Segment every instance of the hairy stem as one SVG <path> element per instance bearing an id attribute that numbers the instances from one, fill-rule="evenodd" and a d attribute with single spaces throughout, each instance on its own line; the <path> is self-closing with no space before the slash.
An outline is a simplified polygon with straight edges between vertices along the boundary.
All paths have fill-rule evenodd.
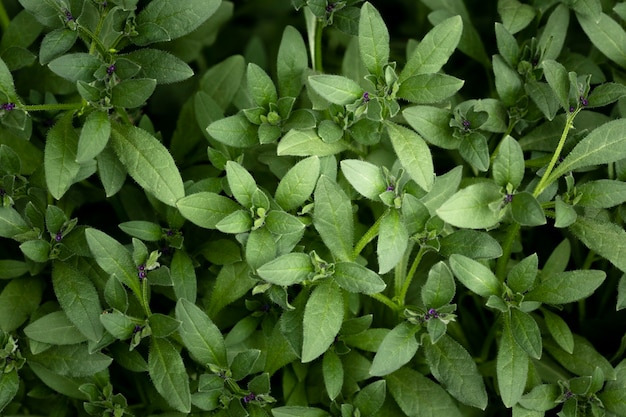
<path id="1" fill-rule="evenodd" d="M 29 105 L 19 105 L 18 108 L 27 112 L 32 111 L 51 111 L 70 110 L 74 110 L 81 109 L 85 104 L 81 102 L 76 102 L 74 103 L 63 103 L 51 104 Z"/>
<path id="2" fill-rule="evenodd" d="M 387 215 L 387 211 L 379 217 L 376 221 L 359 240 L 355 246 L 352 255 L 352 259 L 356 259 L 364 248 L 369 243 L 378 235 L 381 221 Z"/>
<path id="3" fill-rule="evenodd" d="M 404 306 L 407 293 L 413 279 L 415 275 L 417 269 L 424 255 L 428 251 L 421 245 L 408 272 L 401 289 L 399 294 L 397 296 L 401 306 Z"/>

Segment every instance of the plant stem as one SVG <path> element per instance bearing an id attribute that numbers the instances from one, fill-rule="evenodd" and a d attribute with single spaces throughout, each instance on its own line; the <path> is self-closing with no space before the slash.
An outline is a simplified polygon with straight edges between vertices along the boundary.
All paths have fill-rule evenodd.
<path id="1" fill-rule="evenodd" d="M 389 307 L 392 311 L 396 312 L 399 311 L 400 307 L 390 299 L 388 297 L 381 293 L 375 293 L 371 294 L 368 294 L 370 297 L 384 304 Z"/>
<path id="2" fill-rule="evenodd" d="M 407 293 L 413 279 L 416 271 L 424 255 L 428 250 L 424 246 L 420 246 L 420 247 L 417 253 L 409 271 L 408 272 L 399 294 L 398 293 L 397 298 L 401 304 L 401 306 L 404 306 Z"/>
<path id="3" fill-rule="evenodd" d="M 401 290 L 406 277 L 408 261 L 414 247 L 415 241 L 411 239 L 399 263 L 396 265 L 394 275 L 394 294 L 400 294 Z"/>
<path id="4" fill-rule="evenodd" d="M 352 255 L 352 259 L 356 259 L 367 244 L 370 242 L 378 235 L 381 221 L 387 214 L 388 210 L 384 214 L 379 217 L 376 221 L 359 240 L 355 246 Z"/>
<path id="5" fill-rule="evenodd" d="M 142 290 L 141 296 L 141 300 L 140 301 L 144 310 L 146 314 L 146 317 L 150 317 L 152 315 L 148 300 L 148 285 L 147 278 L 143 278 L 141 282 Z"/>
<path id="6" fill-rule="evenodd" d="M 323 72 L 322 55 L 322 36 L 323 32 L 324 24 L 321 20 L 318 20 L 315 29 L 315 45 L 314 52 L 315 50 L 314 59 L 314 69 L 319 72 Z"/>
<path id="7" fill-rule="evenodd" d="M 510 225 L 503 243 L 503 253 L 498 259 L 496 265 L 496 275 L 502 283 L 504 282 L 506 275 L 508 262 L 510 258 L 512 251 L 513 245 L 521 227 L 519 223 L 515 222 Z"/>
<path id="8" fill-rule="evenodd" d="M 63 103 L 51 104 L 29 105 L 21 105 L 17 106 L 22 110 L 27 111 L 48 111 L 71 110 L 76 110 L 81 108 L 85 105 L 81 102 L 74 103 Z"/>
<path id="9" fill-rule="evenodd" d="M 8 15 L 4 6 L 3 2 L 0 0 L 0 26 L 3 32 L 7 32 L 6 31 L 10 23 L 10 19 Z"/>

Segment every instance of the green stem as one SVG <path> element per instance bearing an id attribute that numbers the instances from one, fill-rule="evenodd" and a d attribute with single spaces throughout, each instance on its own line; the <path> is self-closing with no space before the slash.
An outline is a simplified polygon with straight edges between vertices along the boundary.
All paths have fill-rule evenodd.
<path id="1" fill-rule="evenodd" d="M 381 293 L 375 293 L 371 294 L 368 294 L 370 297 L 384 304 L 389 307 L 392 311 L 396 312 L 400 310 L 400 307 L 390 299 L 388 297 Z"/>
<path id="2" fill-rule="evenodd" d="M 512 251 L 513 245 L 521 227 L 519 223 L 515 222 L 510 225 L 503 243 L 503 251 L 502 255 L 498 259 L 496 265 L 496 275 L 502 283 L 504 282 L 506 275 L 507 271 L 507 267 Z"/>
<path id="3" fill-rule="evenodd" d="M 355 246 L 352 255 L 352 259 L 356 259 L 367 244 L 370 242 L 378 235 L 381 221 L 383 217 L 387 216 L 387 212 L 383 213 L 376 221 L 359 240 Z"/>
<path id="4" fill-rule="evenodd" d="M 417 269 L 424 255 L 428 250 L 421 246 L 416 255 L 411 267 L 408 272 L 399 294 L 398 294 L 397 298 L 401 304 L 401 306 L 404 306 L 407 293 L 414 277 Z"/>
<path id="5" fill-rule="evenodd" d="M 150 317 L 152 315 L 148 300 L 148 283 L 147 278 L 143 278 L 141 282 L 142 289 L 141 298 L 140 302 L 146 314 L 146 317 Z"/>
<path id="6" fill-rule="evenodd" d="M 318 20 L 315 29 L 315 34 L 314 61 L 314 69 L 321 73 L 323 72 L 322 55 L 322 36 L 323 32 L 324 24 L 321 20 Z"/>
<path id="7" fill-rule="evenodd" d="M 414 247 L 415 241 L 411 239 L 399 263 L 396 265 L 394 275 L 394 294 L 398 294 L 401 292 L 402 286 L 405 280 L 407 271 L 407 267 L 409 260 L 411 254 Z"/>
<path id="8" fill-rule="evenodd" d="M 1 28 L 4 33 L 7 29 L 10 23 L 10 19 L 2 1 L 0 0 L 0 26 Z"/>
<path id="9" fill-rule="evenodd" d="M 108 56 L 108 52 L 105 46 L 104 45 L 96 35 L 88 29 L 83 26 L 79 26 L 78 29 L 88 36 L 89 38 L 92 42 L 92 44 L 90 48 L 90 53 L 93 53 L 93 46 L 95 45 L 98 50 L 103 57 L 107 57 Z"/>
<path id="10" fill-rule="evenodd" d="M 25 111 L 50 111 L 71 110 L 75 110 L 80 109 L 85 105 L 81 102 L 77 102 L 75 103 L 63 103 L 51 104 L 29 105 L 19 105 L 18 108 Z"/>

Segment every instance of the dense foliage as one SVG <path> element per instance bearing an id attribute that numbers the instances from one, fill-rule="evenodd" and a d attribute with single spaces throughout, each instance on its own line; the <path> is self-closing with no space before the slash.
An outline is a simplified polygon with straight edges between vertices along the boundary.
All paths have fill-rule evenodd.
<path id="1" fill-rule="evenodd" d="M 613 0 L 501 0 L 494 2 L 467 0 L 247 0 L 5 0 L 0 3 L 0 414 L 7 416 L 262 416 L 285 417 L 562 416 L 626 416 L 626 231 L 626 3 Z"/>

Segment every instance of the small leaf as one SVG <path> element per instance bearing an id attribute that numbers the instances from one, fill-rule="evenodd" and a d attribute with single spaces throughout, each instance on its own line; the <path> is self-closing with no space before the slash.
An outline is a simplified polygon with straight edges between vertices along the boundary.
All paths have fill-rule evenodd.
<path id="1" fill-rule="evenodd" d="M 525 295 L 525 300 L 530 301 L 538 301 L 548 304 L 564 304 L 580 300 L 589 296 L 604 282 L 606 275 L 605 271 L 595 270 L 575 270 L 558 273 L 554 273 L 546 277 L 533 289 Z"/>
<path id="2" fill-rule="evenodd" d="M 333 275 L 334 281 L 342 288 L 350 292 L 354 292 L 366 294 L 372 294 L 381 292 L 385 289 L 386 285 L 379 275 L 367 268 L 359 264 L 352 262 L 337 262 L 335 265 L 335 271 Z"/>
<path id="3" fill-rule="evenodd" d="M 337 183 L 323 174 L 319 179 L 317 185 L 314 195 L 314 216 L 313 223 L 324 243 L 338 260 L 351 260 L 352 256 L 353 241 L 354 239 L 352 206 L 350 200 Z"/>
<path id="4" fill-rule="evenodd" d="M 157 391 L 168 403 L 170 406 L 183 413 L 189 413 L 191 409 L 191 397 L 189 383 L 189 379 L 182 359 L 179 353 L 167 339 L 161 338 L 151 338 L 150 349 L 148 357 L 148 369 L 150 377 Z"/>
<path id="5" fill-rule="evenodd" d="M 538 269 L 538 257 L 536 253 L 528 256 L 512 267 L 507 278 L 507 284 L 514 292 L 525 293 L 533 287 L 537 277 Z"/>
<path id="6" fill-rule="evenodd" d="M 510 311 L 510 321 L 511 331 L 515 340 L 531 358 L 540 359 L 542 352 L 542 344 L 540 331 L 536 322 L 532 317 L 532 316 L 516 308 L 512 308 Z"/>
<path id="7" fill-rule="evenodd" d="M 54 127 L 49 130 L 45 146 L 44 157 L 44 167 L 48 189 L 54 198 L 59 199 L 64 195 L 73 183 L 79 172 L 80 166 L 76 161 L 76 153 L 79 137 L 72 125 L 73 113 L 67 112 L 55 125 Z"/>
<path id="8" fill-rule="evenodd" d="M 525 388 L 529 367 L 529 359 L 526 353 L 515 340 L 512 333 L 509 316 L 505 316 L 503 332 L 500 341 L 496 362 L 497 381 L 500 395 L 505 406 L 509 408 L 516 404 L 522 396 Z"/>
<path id="9" fill-rule="evenodd" d="M 272 80 L 266 72 L 259 66 L 253 63 L 249 63 L 247 69 L 247 87 L 251 98 L 257 106 L 267 109 L 270 103 L 276 103 L 278 99 L 278 95 L 276 89 Z"/>
<path id="10" fill-rule="evenodd" d="M 89 114 L 82 128 L 78 141 L 76 155 L 76 162 L 82 164 L 96 157 L 105 147 L 108 143 L 111 131 L 111 125 L 107 113 L 98 111 Z"/>
<path id="11" fill-rule="evenodd" d="M 301 130 L 291 129 L 280 141 L 277 148 L 277 156 L 315 156 L 322 157 L 336 154 L 343 151 L 347 148 L 346 144 L 342 141 L 327 143 L 322 140 L 314 129 Z"/>
<path id="12" fill-rule="evenodd" d="M 310 362 L 322 355 L 334 341 L 343 321 L 344 313 L 342 292 L 340 288 L 331 281 L 326 281 L 315 288 L 311 294 L 307 302 L 304 310 L 303 327 L 303 332 L 302 363 Z"/>
<path id="13" fill-rule="evenodd" d="M 194 264 L 192 258 L 185 252 L 180 250 L 176 250 L 173 255 L 170 267 L 170 271 L 173 287 L 173 289 L 177 299 L 185 299 L 192 303 L 195 302 L 197 294 L 197 281 Z"/>
<path id="14" fill-rule="evenodd" d="M 395 267 L 404 255 L 408 246 L 409 236 L 403 221 L 398 210 L 394 209 L 389 209 L 380 223 L 379 235 L 377 245 L 377 250 L 379 269 L 379 274 L 385 274 Z"/>
<path id="15" fill-rule="evenodd" d="M 78 31 L 71 30 L 66 28 L 60 28 L 51 31 L 46 34 L 42 40 L 39 55 L 39 62 L 41 65 L 45 65 L 66 52 L 74 45 L 78 37 Z"/>
<path id="16" fill-rule="evenodd" d="M 389 33 L 385 24 L 379 12 L 367 1 L 361 8 L 359 23 L 359 34 L 358 39 L 360 55 L 365 66 L 370 73 L 379 76 L 383 75 L 383 67 L 387 64 L 389 57 Z"/>
<path id="17" fill-rule="evenodd" d="M 236 113 L 238 114 L 217 120 L 210 124 L 206 129 L 207 133 L 220 142 L 232 147 L 241 148 L 249 147 L 258 143 L 257 127 L 248 121 L 243 113 Z"/>
<path id="18" fill-rule="evenodd" d="M 439 253 L 444 256 L 448 257 L 455 253 L 463 255 L 473 259 L 493 259 L 502 256 L 502 248 L 496 239 L 492 237 L 486 232 L 468 229 L 459 229 L 450 234 L 445 236 L 439 240 L 440 246 Z"/>
<path id="19" fill-rule="evenodd" d="M 560 102 L 562 108 L 568 111 L 570 106 L 569 99 L 570 85 L 568 73 L 564 66 L 553 60 L 544 60 L 541 64 L 543 68 L 546 80 L 556 95 Z"/>
<path id="20" fill-rule="evenodd" d="M 567 353 L 573 353 L 574 347 L 574 340 L 573 335 L 566 322 L 558 315 L 547 309 L 542 309 L 545 323 L 548 330 L 558 345 Z"/>
<path id="21" fill-rule="evenodd" d="M 22 325 L 38 307 L 41 301 L 43 293 L 44 285 L 41 279 L 30 277 L 11 280 L 6 284 L 0 293 L 0 329 L 4 332 L 12 332 Z"/>
<path id="22" fill-rule="evenodd" d="M 313 75 L 308 78 L 309 84 L 315 92 L 331 103 L 342 105 L 350 104 L 361 98 L 363 93 L 362 88 L 354 81 L 346 77 L 335 75 L 321 74 L 323 75 Z"/>
<path id="23" fill-rule="evenodd" d="M 496 202 L 502 201 L 503 197 L 500 188 L 494 182 L 480 182 L 466 187 L 457 192 L 440 206 L 436 211 L 437 215 L 446 222 L 456 227 L 476 229 L 490 228 L 494 226 L 499 222 L 501 215 L 499 211 L 491 208 L 491 205 Z"/>
<path id="24" fill-rule="evenodd" d="M 355 190 L 365 197 L 376 201 L 380 200 L 379 195 L 386 190 L 386 183 L 380 167 L 366 161 L 351 159 L 345 159 L 340 162 L 341 170 L 348 181 L 353 186 Z"/>
<path id="25" fill-rule="evenodd" d="M 456 277 L 462 284 L 473 292 L 483 297 L 488 297 L 492 295 L 500 296 L 502 291 L 501 283 L 491 270 L 482 264 L 470 258 L 457 254 L 452 254 L 449 259 L 450 266 Z"/>
<path id="26" fill-rule="evenodd" d="M 289 211 L 298 208 L 307 201 L 315 189 L 320 171 L 320 161 L 318 157 L 313 156 L 300 161 L 290 168 L 280 181 L 275 192 L 275 200 L 284 210 Z"/>
<path id="27" fill-rule="evenodd" d="M 309 256 L 302 253 L 290 253 L 281 256 L 263 265 L 257 269 L 257 274 L 266 281 L 276 285 L 287 286 L 302 282 L 310 276 L 314 271 L 313 265 Z"/>
<path id="28" fill-rule="evenodd" d="M 477 170 L 484 172 L 488 170 L 490 161 L 489 148 L 486 137 L 481 133 L 477 131 L 474 131 L 461 140 L 459 147 L 459 152 L 463 159 L 470 163 Z"/>
<path id="29" fill-rule="evenodd" d="M 523 150 L 517 141 L 512 137 L 507 135 L 500 143 L 498 148 L 498 152 L 495 157 L 492 164 L 492 174 L 495 181 L 500 186 L 505 187 L 510 183 L 515 190 L 519 187 L 523 179 L 525 170 Z"/>
<path id="30" fill-rule="evenodd" d="M 340 394 L 344 381 L 344 369 L 341 360 L 335 351 L 331 349 L 324 353 L 322 364 L 322 368 L 324 383 L 327 392 L 330 399 L 333 400 Z"/>
<path id="31" fill-rule="evenodd" d="M 395 152 L 402 165 L 413 180 L 422 188 L 426 191 L 430 191 L 435 178 L 432 158 L 430 150 L 422 138 L 414 131 L 391 122 L 387 122 L 386 126 Z"/>
<path id="32" fill-rule="evenodd" d="M 415 104 L 427 104 L 440 102 L 452 96 L 463 87 L 464 81 L 450 75 L 438 74 L 419 74 L 408 78 L 401 83 L 396 96 Z"/>
<path id="33" fill-rule="evenodd" d="M 17 369 L 15 368 L 9 372 L 4 372 L 0 376 L 0 412 L 2 412 L 5 408 L 13 399 L 17 393 L 19 388 L 20 382 L 18 375 Z"/>
<path id="34" fill-rule="evenodd" d="M 395 327 L 385 336 L 374 357 L 370 370 L 370 374 L 376 376 L 382 376 L 387 375 L 399 369 L 410 361 L 417 351 L 419 344 L 416 338 L 415 334 L 419 328 L 417 326 L 404 321 L 399 324 Z"/>
<path id="35" fill-rule="evenodd" d="M 156 79 L 142 78 L 140 79 L 135 79 L 123 80 L 112 87 L 111 94 L 111 104 L 118 107 L 135 108 L 144 105 L 156 88 Z"/>
<path id="36" fill-rule="evenodd" d="M 498 12 L 502 19 L 504 27 L 513 35 L 528 26 L 535 17 L 535 11 L 533 7 L 527 4 L 523 4 L 516 0 L 498 0 Z"/>
<path id="37" fill-rule="evenodd" d="M 449 110 L 430 106 L 412 106 L 403 110 L 402 113 L 409 125 L 419 133 L 421 137 L 429 143 L 444 149 L 457 149 L 461 141 L 454 137 L 452 128 L 448 125 L 452 116 Z"/>
<path id="38" fill-rule="evenodd" d="M 516 193 L 513 197 L 513 201 L 511 203 L 511 212 L 514 220 L 524 226 L 538 226 L 546 223 L 546 219 L 542 208 L 540 204 L 537 200 L 531 193 L 525 191 L 520 193 Z"/>
<path id="39" fill-rule="evenodd" d="M 620 227 L 615 224 L 601 221 L 583 216 L 579 216 L 576 221 L 569 227 L 573 234 L 589 248 L 608 260 L 619 269 L 626 272 L 626 232 Z"/>
<path id="40" fill-rule="evenodd" d="M 446 264 L 442 260 L 429 269 L 428 277 L 424 285 L 421 290 L 421 298 L 425 307 L 437 309 L 450 303 L 455 295 L 456 287 L 452 273 Z"/>
<path id="41" fill-rule="evenodd" d="M 218 222 L 227 216 L 240 209 L 242 207 L 234 201 L 226 197 L 210 192 L 202 192 L 189 195 L 177 201 L 176 205 L 184 217 L 200 227 L 211 229 L 215 229 Z"/>

